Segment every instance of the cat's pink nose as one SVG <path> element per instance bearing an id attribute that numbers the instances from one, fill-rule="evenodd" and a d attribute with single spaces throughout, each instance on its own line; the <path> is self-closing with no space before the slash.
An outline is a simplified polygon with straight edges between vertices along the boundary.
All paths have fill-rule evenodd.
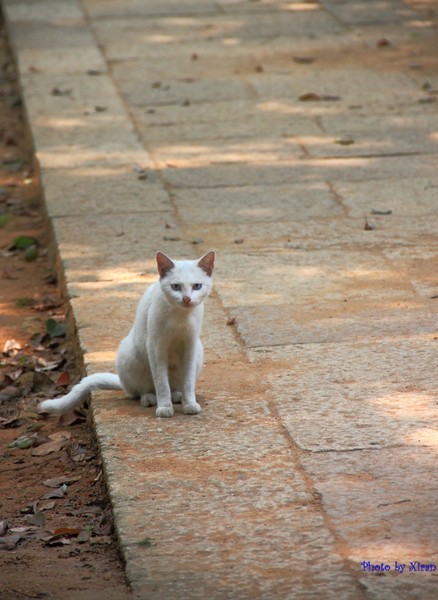
<path id="1" fill-rule="evenodd" d="M 188 305 L 191 302 L 191 298 L 187 296 L 183 296 L 183 300 L 184 304 Z"/>

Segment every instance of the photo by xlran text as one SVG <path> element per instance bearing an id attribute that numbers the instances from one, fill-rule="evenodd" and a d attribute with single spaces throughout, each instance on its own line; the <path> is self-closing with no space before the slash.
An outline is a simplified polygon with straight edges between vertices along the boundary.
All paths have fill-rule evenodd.
<path id="1" fill-rule="evenodd" d="M 409 561 L 406 563 L 395 561 L 393 565 L 384 562 L 378 563 L 373 563 L 370 561 L 362 561 L 360 564 L 363 572 L 385 572 L 394 571 L 398 573 L 409 572 L 433 572 L 437 571 L 437 564 L 425 564 L 418 561 Z"/>

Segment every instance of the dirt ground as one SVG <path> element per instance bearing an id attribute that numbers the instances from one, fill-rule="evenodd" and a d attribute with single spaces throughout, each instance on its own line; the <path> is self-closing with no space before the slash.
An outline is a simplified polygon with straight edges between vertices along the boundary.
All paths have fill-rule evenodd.
<path id="1" fill-rule="evenodd" d="M 56 279 L 50 231 L 44 212 L 38 174 L 35 167 L 14 67 L 5 30 L 1 25 L 0 38 L 0 201 L 0 580 L 0 597 L 5 600 L 32 598 L 113 598 L 122 599 L 129 596 L 113 527 L 110 505 L 107 497 L 99 454 L 92 431 L 86 420 L 86 413 L 66 415 L 63 419 L 41 419 L 34 410 L 41 399 L 61 394 L 79 376 L 73 346 L 66 342 L 66 306 Z"/>

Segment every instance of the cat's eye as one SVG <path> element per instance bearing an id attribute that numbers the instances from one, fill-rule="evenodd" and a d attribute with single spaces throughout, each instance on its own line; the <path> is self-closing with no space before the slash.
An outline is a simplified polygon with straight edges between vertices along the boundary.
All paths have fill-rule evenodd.
<path id="1" fill-rule="evenodd" d="M 171 289 L 174 291 L 181 291 L 181 285 L 179 284 L 171 284 Z"/>
<path id="2" fill-rule="evenodd" d="M 197 284 L 193 284 L 192 289 L 195 291 L 197 291 L 201 289 L 202 288 L 202 284 L 200 283 L 195 283 Z"/>

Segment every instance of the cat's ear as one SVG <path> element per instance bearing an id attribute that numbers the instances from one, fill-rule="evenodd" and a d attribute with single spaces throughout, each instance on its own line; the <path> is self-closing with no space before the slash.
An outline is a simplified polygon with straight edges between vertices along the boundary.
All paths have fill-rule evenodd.
<path id="1" fill-rule="evenodd" d="M 214 251 L 210 251 L 203 256 L 201 258 L 198 262 L 198 267 L 199 267 L 207 273 L 207 275 L 211 276 L 213 272 L 214 266 L 215 257 L 215 253 Z"/>
<path id="2" fill-rule="evenodd" d="M 174 262 L 166 255 L 162 252 L 158 251 L 156 255 L 157 267 L 160 278 L 164 278 L 168 272 L 174 268 L 175 266 Z"/>

